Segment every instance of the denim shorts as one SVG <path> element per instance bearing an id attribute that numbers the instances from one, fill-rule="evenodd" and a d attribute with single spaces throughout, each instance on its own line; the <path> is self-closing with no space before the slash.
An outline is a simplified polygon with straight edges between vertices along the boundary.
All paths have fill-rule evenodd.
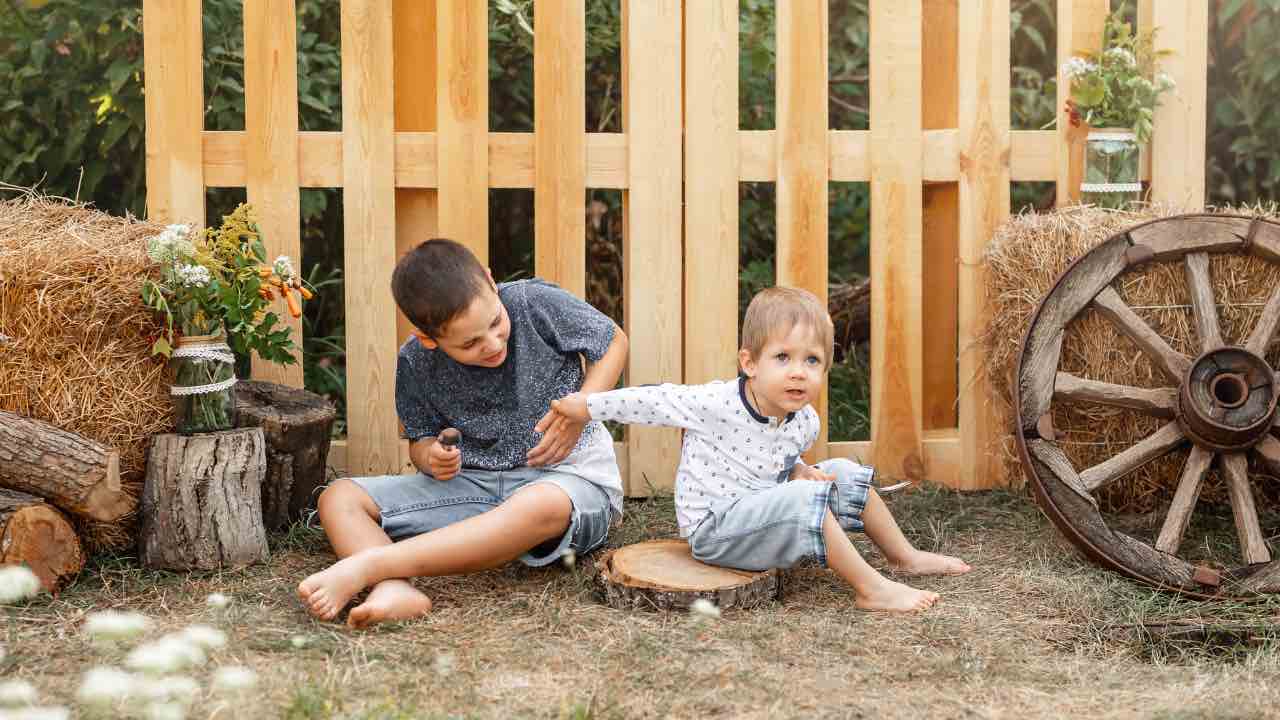
<path id="1" fill-rule="evenodd" d="M 537 567 L 556 562 L 570 549 L 579 556 L 595 549 L 606 541 L 611 522 L 621 515 L 614 506 L 621 506 L 602 485 L 587 479 L 593 474 L 608 474 L 610 465 L 616 482 L 618 473 L 610 442 L 607 447 L 609 459 L 597 458 L 581 467 L 566 463 L 544 468 L 524 466 L 502 471 L 462 468 L 457 476 L 442 482 L 422 473 L 354 478 L 350 478 L 368 494 L 380 510 L 382 528 L 394 542 L 450 525 L 495 508 L 520 489 L 537 484 L 555 485 L 567 494 L 572 504 L 570 524 L 564 535 L 532 549 L 520 558 L 524 564 Z"/>
<path id="2" fill-rule="evenodd" d="M 708 564 L 753 571 L 790 567 L 811 556 L 826 567 L 827 555 L 822 528 L 828 508 L 845 531 L 863 529 L 861 518 L 874 478 L 874 469 L 840 457 L 817 464 L 819 469 L 836 477 L 833 482 L 805 480 L 788 481 L 768 489 L 725 502 L 712 508 L 692 531 L 688 538 L 693 557 Z"/>

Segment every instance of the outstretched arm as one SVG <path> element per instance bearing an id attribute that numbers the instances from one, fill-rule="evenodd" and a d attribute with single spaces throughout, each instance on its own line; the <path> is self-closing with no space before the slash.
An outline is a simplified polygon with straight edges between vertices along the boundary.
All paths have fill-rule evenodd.
<path id="1" fill-rule="evenodd" d="M 590 417 L 575 419 L 556 413 L 553 408 L 547 412 L 534 427 L 535 432 L 543 433 L 542 440 L 527 454 L 527 463 L 532 466 L 552 465 L 560 462 L 570 454 Z M 614 335 L 604 355 L 597 361 L 587 366 L 581 392 L 590 393 L 609 390 L 617 384 L 628 355 L 629 342 L 624 332 L 615 325 Z"/>

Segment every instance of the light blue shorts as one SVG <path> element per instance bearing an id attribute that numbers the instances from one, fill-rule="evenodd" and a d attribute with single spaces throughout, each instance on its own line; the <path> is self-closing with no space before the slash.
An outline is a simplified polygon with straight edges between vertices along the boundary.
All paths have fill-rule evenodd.
<path id="1" fill-rule="evenodd" d="M 820 462 L 816 467 L 836 478 L 833 482 L 805 480 L 783 482 L 772 488 L 726 501 L 711 508 L 688 537 L 693 557 L 708 564 L 754 571 L 789 567 L 806 558 L 813 557 L 825 567 L 828 561 L 822 527 L 828 508 L 845 531 L 863 530 L 861 518 L 874 480 L 874 469 L 842 458 Z"/>

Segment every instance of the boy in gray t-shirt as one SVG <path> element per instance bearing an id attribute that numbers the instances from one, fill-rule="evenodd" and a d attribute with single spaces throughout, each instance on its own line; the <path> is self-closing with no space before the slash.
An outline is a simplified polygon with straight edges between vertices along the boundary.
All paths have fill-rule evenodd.
<path id="1" fill-rule="evenodd" d="M 410 618 L 429 612 L 431 601 L 404 578 L 458 574 L 498 567 L 516 558 L 536 567 L 591 550 L 604 543 L 610 524 L 622 515 L 622 486 L 610 436 L 600 422 L 577 423 L 549 412 L 550 401 L 579 389 L 592 393 L 614 387 L 627 358 L 625 334 L 606 316 L 564 290 L 537 279 L 498 285 L 464 245 L 438 238 L 421 244 L 398 262 L 391 284 L 397 304 L 418 330 L 399 350 L 396 377 L 396 408 L 410 444 L 410 457 L 420 474 L 342 479 L 328 487 L 318 500 L 319 517 L 341 561 L 301 582 L 297 591 L 313 615 L 330 620 L 363 588 L 372 587 L 367 599 L 349 612 L 348 625 L 359 627 L 385 620 Z M 437 440 L 449 427 L 461 433 L 457 446 Z"/>

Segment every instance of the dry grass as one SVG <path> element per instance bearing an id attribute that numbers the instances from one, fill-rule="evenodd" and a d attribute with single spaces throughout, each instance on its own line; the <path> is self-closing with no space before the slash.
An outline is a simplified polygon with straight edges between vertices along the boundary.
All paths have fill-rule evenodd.
<path id="1" fill-rule="evenodd" d="M 465 578 L 420 580 L 437 605 L 429 618 L 358 633 L 308 617 L 292 596 L 298 580 L 332 561 L 322 535 L 302 527 L 274 539 L 272 563 L 235 572 L 189 575 L 142 571 L 127 557 L 100 561 L 58 598 L 10 611 L 0 676 L 28 678 L 49 698 L 68 699 L 85 668 L 104 659 L 78 632 L 85 613 L 109 607 L 145 611 L 161 621 L 156 634 L 196 621 L 220 623 L 230 631 L 231 645 L 214 656 L 218 664 L 243 663 L 258 670 L 260 689 L 233 705 L 210 698 L 192 717 L 379 718 L 458 717 L 975 717 L 1259 717 L 1280 715 L 1280 659 L 1272 626 L 1280 614 L 1280 601 L 1241 604 L 1191 602 L 1153 592 L 1098 569 L 1077 556 L 1023 496 L 1005 491 L 959 495 L 931 489 L 897 498 L 892 507 L 917 545 L 963 555 L 977 566 L 967 577 L 922 580 L 945 598 L 938 608 L 917 616 L 881 616 L 855 611 L 847 591 L 823 569 L 794 571 L 783 603 L 765 609 L 727 613 L 720 621 L 693 622 L 688 615 L 617 611 L 599 604 L 582 570 L 510 568 Z M 618 545 L 674 533 L 671 500 L 628 503 L 628 516 L 612 539 Z M 1170 633 L 1205 620 L 1231 627 L 1235 640 Z M 230 614 L 222 618 L 204 606 L 205 596 L 216 590 L 235 597 Z"/>
<path id="2" fill-rule="evenodd" d="M 1013 428 L 1010 382 L 1030 315 L 1070 263 L 1107 238 L 1138 223 L 1177 213 L 1152 206 L 1137 212 L 1119 212 L 1075 206 L 1058 212 L 1022 215 L 1010 220 L 999 232 L 987 252 L 988 290 L 994 307 L 986 339 L 989 374 L 998 393 L 1002 427 Z M 1068 324 L 1058 369 L 1092 379 L 1141 387 L 1159 387 L 1169 385 L 1146 356 L 1105 319 L 1090 309 Z M 1177 350 L 1194 357 L 1197 340 L 1181 263 L 1155 263 L 1123 275 L 1115 286 L 1124 300 Z M 1158 428 L 1164 421 L 1131 411 L 1095 406 L 1054 406 L 1054 427 L 1066 436 L 1057 442 L 1078 469 L 1089 467 L 1120 452 Z M 1252 328 L 1271 291 L 1280 280 L 1280 268 L 1254 256 L 1213 256 L 1211 271 L 1224 339 L 1240 343 Z M 1147 512 L 1170 502 L 1187 450 L 1180 451 L 1151 463 L 1099 494 L 1103 507 L 1114 512 Z M 1208 505 L 1227 504 L 1226 488 L 1215 469 L 1207 479 L 1199 502 Z M 1009 478 L 1023 478 L 1012 436 L 1005 434 L 1001 450 Z M 1275 482 L 1259 486 L 1265 504 L 1276 505 L 1280 498 Z M 1224 209 L 1228 213 L 1276 217 L 1275 208 Z M 1274 344 L 1267 355 L 1275 368 L 1280 354 Z"/>

